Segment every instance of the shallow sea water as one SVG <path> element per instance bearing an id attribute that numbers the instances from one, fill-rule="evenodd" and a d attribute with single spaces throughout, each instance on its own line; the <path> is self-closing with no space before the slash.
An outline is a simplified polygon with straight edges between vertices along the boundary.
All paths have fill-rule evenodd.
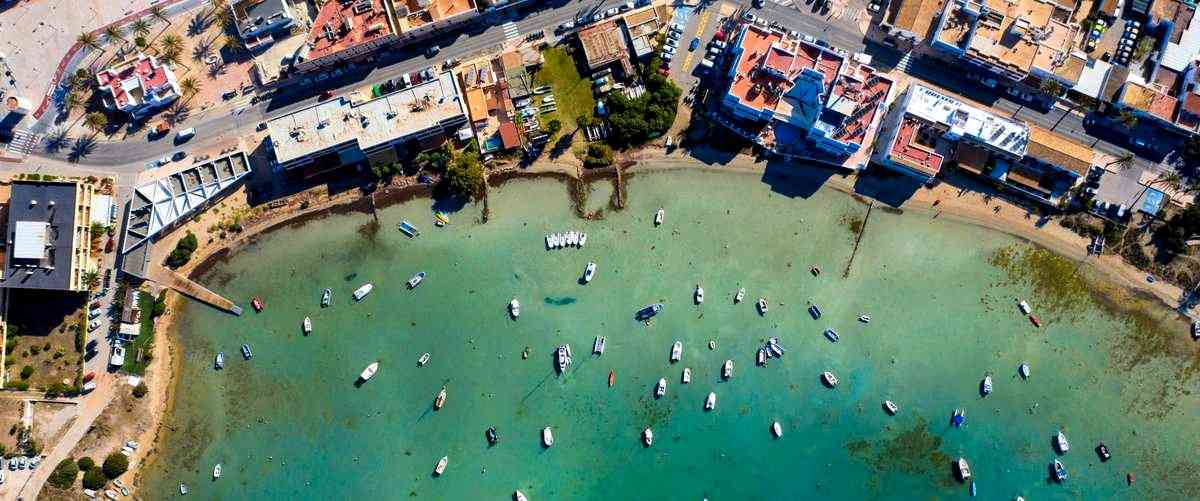
<path id="1" fill-rule="evenodd" d="M 1090 300 L 1078 308 L 1039 312 L 1047 327 L 1036 330 L 1016 309 L 1015 298 L 1027 298 L 1038 310 L 1039 294 L 1029 282 L 1012 278 L 988 260 L 1000 249 L 1029 250 L 1029 246 L 1000 233 L 919 215 L 873 210 L 848 279 L 841 276 L 855 243 L 849 222 L 866 214 L 866 204 L 825 189 L 806 199 L 780 196 L 753 174 L 677 171 L 635 175 L 629 181 L 629 208 L 590 222 L 575 218 L 562 182 L 514 180 L 491 192 L 492 220 L 480 226 L 476 205 L 454 214 L 448 228 L 433 228 L 426 199 L 383 209 L 379 233 L 365 237 L 369 214 L 340 215 L 273 232 L 199 279 L 238 302 L 262 295 L 267 311 L 237 318 L 194 304 L 185 305 L 178 328 L 185 359 L 169 435 L 145 481 L 148 500 L 176 496 L 181 481 L 200 499 L 508 499 L 518 487 L 532 499 L 931 499 L 967 497 L 967 487 L 953 479 L 950 460 L 964 455 L 970 462 L 982 499 L 1183 499 L 1197 490 L 1197 384 L 1172 358 L 1150 358 L 1132 366 L 1113 353 L 1126 342 L 1127 321 Z M 1064 485 L 1048 481 L 1052 434 L 1062 427 L 1073 445 L 1062 459 L 1072 475 Z M 543 234 L 571 229 L 589 232 L 586 248 L 545 251 Z M 754 351 L 770 336 L 778 336 L 788 354 L 756 368 Z M 576 361 L 561 378 L 552 367 L 554 347 L 570 342 Z M 658 301 L 667 306 L 649 327 L 633 320 L 635 310 Z M 612 184 L 599 181 L 585 207 L 604 209 Z M 380 359 L 380 374 L 359 389 L 352 384 L 364 365 Z M 422 236 L 410 240 L 394 230 L 402 217 L 422 228 Z M 365 302 L 353 304 L 350 292 L 368 280 L 377 286 Z M 578 279 L 589 259 L 600 265 L 594 282 L 580 286 Z M 588 355 L 595 335 L 608 336 L 607 352 L 600 358 Z M 953 429 L 947 421 L 956 406 L 966 409 L 967 426 Z M 818 381 L 822 370 L 835 371 L 842 383 L 829 390 Z M 980 398 L 979 383 L 987 372 L 995 378 L 994 394 Z M 505 308 L 514 295 L 522 303 L 522 318 L 512 322 Z M 1101 464 L 1092 449 L 1103 440 L 1116 457 Z M 432 410 L 433 398 L 444 384 L 450 395 L 443 410 Z M 685 344 L 682 362 L 668 363 L 672 341 Z M 320 289 L 334 288 L 333 307 L 319 309 Z M 655 400 L 652 387 L 661 376 L 669 381 L 666 397 Z M 433 466 L 445 454 L 451 459 L 445 476 L 432 477 Z M 722 382 L 719 368 L 725 359 L 734 360 L 734 378 Z M 403 283 L 418 270 L 429 276 L 412 292 Z M 542 448 L 540 429 L 553 426 L 556 445 Z M 770 312 L 760 317 L 752 304 L 760 295 L 770 299 Z M 316 331 L 306 338 L 299 330 L 302 317 L 311 314 Z M 654 429 L 655 445 L 643 448 L 639 434 L 647 425 Z M 884 398 L 898 402 L 900 413 L 889 418 L 880 407 Z M 489 448 L 483 430 L 496 425 L 502 441 Z M 701 409 L 709 391 L 719 394 L 715 412 Z M 210 368 L 216 351 L 226 352 L 225 371 Z M 1021 360 L 1033 366 L 1029 382 L 1015 374 Z M 707 291 L 702 307 L 691 302 L 697 282 Z M 825 313 L 816 321 L 804 310 L 812 299 Z M 747 301 L 734 306 L 732 297 L 739 286 L 747 288 Z M 253 361 L 238 356 L 243 341 L 253 345 Z M 821 336 L 827 326 L 841 333 L 836 345 Z M 653 212 L 664 206 L 666 224 L 653 227 Z M 692 368 L 692 384 L 680 384 L 682 367 Z M 223 478 L 211 481 L 212 465 L 223 463 Z M 422 352 L 433 354 L 428 367 L 415 365 Z M 1138 472 L 1137 485 L 1125 486 L 1126 471 Z M 773 420 L 784 427 L 781 439 L 769 433 Z M 873 316 L 869 326 L 855 321 L 860 312 Z M 616 387 L 606 386 L 609 370 L 616 371 Z"/>

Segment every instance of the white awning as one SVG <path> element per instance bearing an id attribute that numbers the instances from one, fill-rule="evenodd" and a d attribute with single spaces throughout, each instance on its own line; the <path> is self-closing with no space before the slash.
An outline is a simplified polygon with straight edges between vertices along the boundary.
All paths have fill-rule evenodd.
<path id="1" fill-rule="evenodd" d="M 17 221 L 15 231 L 15 238 L 13 246 L 13 257 L 17 259 L 31 259 L 40 260 L 46 258 L 46 249 L 48 222 Z"/>

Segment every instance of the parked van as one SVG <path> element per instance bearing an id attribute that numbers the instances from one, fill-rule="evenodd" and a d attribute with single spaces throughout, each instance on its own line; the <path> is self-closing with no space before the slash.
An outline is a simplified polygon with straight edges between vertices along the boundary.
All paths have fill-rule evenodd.
<path id="1" fill-rule="evenodd" d="M 707 70 L 712 70 L 714 65 L 712 61 L 708 59 L 704 59 L 700 61 L 699 65 L 706 69 Z"/>
<path id="2" fill-rule="evenodd" d="M 190 139 L 195 136 L 196 132 L 194 128 L 188 128 L 179 131 L 176 136 L 176 140 L 181 142 L 186 141 Z"/>

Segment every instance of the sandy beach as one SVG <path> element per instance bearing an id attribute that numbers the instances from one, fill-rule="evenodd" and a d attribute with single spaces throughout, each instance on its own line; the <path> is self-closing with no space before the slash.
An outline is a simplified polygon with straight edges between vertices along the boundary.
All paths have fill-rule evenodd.
<path id="1" fill-rule="evenodd" d="M 1089 241 L 1052 221 L 1037 227 L 1037 217 L 1022 207 L 996 197 L 988 197 L 984 186 L 971 184 L 972 180 L 955 178 L 954 183 L 971 188 L 966 190 L 944 183 L 933 188 L 917 190 L 899 209 L 930 215 L 931 222 L 947 219 L 988 228 L 1021 238 L 1087 264 L 1123 288 L 1152 295 L 1172 310 L 1183 292 L 1177 287 L 1162 281 L 1151 285 L 1144 282 L 1145 274 L 1113 255 L 1088 257 L 1085 250 Z M 354 189 L 330 197 L 322 188 L 315 188 L 265 206 L 242 223 L 243 230 L 223 238 L 210 238 L 204 230 L 225 218 L 226 209 L 246 206 L 246 187 L 240 187 L 219 204 L 157 243 L 154 261 L 159 262 L 190 229 L 200 238 L 200 245 L 189 263 L 177 271 L 192 278 L 221 262 L 257 237 L 275 228 L 301 224 L 331 214 L 353 211 L 370 212 L 372 204 L 382 207 L 430 194 L 429 187 L 407 182 L 380 189 L 367 198 Z M 148 403 L 151 410 L 150 424 L 137 439 L 142 445 L 131 460 L 132 486 L 140 485 L 142 471 L 154 460 L 163 435 L 164 417 L 172 409 L 180 365 L 181 354 L 172 329 L 182 296 L 170 293 L 167 312 L 157 322 L 154 360 L 147 371 L 147 379 L 151 381 Z M 667 169 L 700 169 L 718 171 L 764 172 L 764 164 L 742 154 L 720 166 L 711 166 L 678 153 L 669 155 L 656 151 L 636 154 L 637 165 L 623 171 L 628 175 Z M 859 195 L 868 187 L 882 188 L 890 179 L 869 176 L 864 179 L 797 165 L 787 176 L 800 184 L 817 178 L 821 188 L 828 187 L 856 198 L 865 203 L 873 203 Z M 579 176 L 578 168 L 563 164 L 540 164 L 529 170 L 493 172 L 494 185 L 508 179 L 544 176 Z"/>

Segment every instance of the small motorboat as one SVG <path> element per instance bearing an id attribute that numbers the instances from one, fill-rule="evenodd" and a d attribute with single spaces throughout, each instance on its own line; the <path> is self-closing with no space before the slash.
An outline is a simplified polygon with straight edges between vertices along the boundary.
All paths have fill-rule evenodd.
<path id="1" fill-rule="evenodd" d="M 760 366 L 766 365 L 767 356 L 765 348 L 758 348 L 756 356 L 756 364 Z"/>
<path id="2" fill-rule="evenodd" d="M 1128 472 L 1126 476 L 1126 479 L 1127 485 L 1131 486 L 1135 483 L 1136 479 L 1136 475 L 1132 472 Z"/>
<path id="3" fill-rule="evenodd" d="M 829 387 L 832 388 L 837 386 L 839 382 L 837 378 L 831 371 L 826 371 L 821 374 L 822 381 Z"/>
<path id="4" fill-rule="evenodd" d="M 421 284 L 426 275 L 426 272 L 422 271 L 416 274 L 410 278 L 407 282 L 407 286 L 410 290 L 415 288 Z"/>
<path id="5" fill-rule="evenodd" d="M 992 392 L 993 388 L 993 381 L 991 375 L 986 375 L 981 382 L 980 387 L 980 394 L 983 396 L 987 396 Z"/>
<path id="6" fill-rule="evenodd" d="M 642 434 L 642 441 L 646 447 L 651 447 L 653 440 L 653 431 L 649 428 L 645 428 Z"/>
<path id="7" fill-rule="evenodd" d="M 1193 340 L 1200 340 L 1200 320 L 1192 321 L 1191 328 L 1191 332 Z"/>
<path id="8" fill-rule="evenodd" d="M 655 303 L 644 307 L 637 312 L 636 318 L 643 321 L 648 320 L 662 311 L 663 307 L 662 303 Z"/>
<path id="9" fill-rule="evenodd" d="M 1106 462 L 1111 459 L 1111 454 L 1109 450 L 1105 444 L 1102 442 L 1096 446 L 1095 450 L 1098 456 L 1102 462 Z"/>
<path id="10" fill-rule="evenodd" d="M 871 316 L 867 314 L 863 314 L 858 317 L 859 321 L 865 324 L 869 324 L 871 321 Z"/>
<path id="11" fill-rule="evenodd" d="M 710 392 L 705 401 L 704 408 L 706 411 L 710 411 L 714 409 L 716 404 L 717 398 L 715 392 Z"/>
<path id="12" fill-rule="evenodd" d="M 667 383 L 665 378 L 660 378 L 655 388 L 654 392 L 655 398 L 660 398 L 664 396 L 666 391 Z"/>
<path id="13" fill-rule="evenodd" d="M 588 237 L 587 233 L 581 233 L 580 236 L 578 244 L 581 248 L 586 245 L 587 237 Z"/>
<path id="14" fill-rule="evenodd" d="M 379 362 L 377 361 L 370 364 L 360 373 L 360 379 L 363 383 L 369 380 L 377 373 L 379 366 Z"/>
<path id="15" fill-rule="evenodd" d="M 608 386 L 612 388 L 615 384 L 616 378 L 615 374 L 615 370 L 610 370 L 608 377 Z"/>
<path id="16" fill-rule="evenodd" d="M 249 344 L 243 344 L 241 347 L 241 351 L 245 360 L 250 360 L 253 356 L 251 348 Z"/>
<path id="17" fill-rule="evenodd" d="M 217 463 L 214 467 L 212 475 L 214 480 L 217 479 L 221 477 L 221 464 Z"/>
<path id="18" fill-rule="evenodd" d="M 883 403 L 883 407 L 886 412 L 890 415 L 896 415 L 898 412 L 898 406 L 893 401 L 889 400 L 885 400 Z"/>
<path id="19" fill-rule="evenodd" d="M 971 478 L 971 473 L 969 465 L 963 456 L 955 461 L 955 469 L 956 475 L 960 481 L 965 481 Z"/>
<path id="20" fill-rule="evenodd" d="M 969 486 L 969 493 L 971 497 L 973 497 L 977 496 L 977 491 L 976 482 L 972 480 Z"/>
<path id="21" fill-rule="evenodd" d="M 565 372 L 565 371 L 572 361 L 568 351 L 569 349 L 565 344 L 559 346 L 556 353 L 556 363 L 557 369 L 560 374 Z"/>
<path id="22" fill-rule="evenodd" d="M 681 380 L 683 384 L 689 384 L 691 381 L 691 373 L 690 368 L 684 367 Z"/>
<path id="23" fill-rule="evenodd" d="M 434 470 L 434 475 L 439 476 L 443 474 L 448 464 L 448 456 L 443 456 L 437 463 Z"/>
<path id="24" fill-rule="evenodd" d="M 542 434 L 542 440 L 543 446 L 549 448 L 554 444 L 554 439 L 552 431 L 550 426 L 548 426 L 543 429 Z"/>
<path id="25" fill-rule="evenodd" d="M 840 336 L 838 335 L 836 331 L 831 328 L 827 328 L 824 332 L 825 337 L 831 341 L 836 343 L 840 340 Z"/>
<path id="26" fill-rule="evenodd" d="M 440 410 L 444 406 L 447 396 L 447 390 L 446 386 L 443 386 L 435 398 L 434 405 L 434 410 Z"/>
<path id="27" fill-rule="evenodd" d="M 1052 470 L 1055 481 L 1060 482 L 1065 481 L 1068 477 L 1067 471 L 1061 461 L 1056 458 L 1051 465 L 1051 470 Z"/>
<path id="28" fill-rule="evenodd" d="M 814 277 L 820 275 L 821 271 L 819 267 L 813 264 L 810 268 L 810 272 Z"/>
<path id="29" fill-rule="evenodd" d="M 604 353 L 606 345 L 606 337 L 602 336 L 596 336 L 595 339 L 593 349 L 593 353 L 598 355 L 602 355 Z"/>
<path id="30" fill-rule="evenodd" d="M 251 305 L 256 312 L 262 312 L 265 306 L 263 302 L 260 297 L 256 296 L 251 299 Z"/>
<path id="31" fill-rule="evenodd" d="M 426 352 L 421 355 L 418 360 L 417 363 L 419 367 L 423 367 L 429 363 L 431 357 L 430 353 Z"/>
<path id="32" fill-rule="evenodd" d="M 312 332 L 312 322 L 309 316 L 305 316 L 302 322 L 302 329 L 304 334 L 307 335 Z"/>
<path id="33" fill-rule="evenodd" d="M 1022 379 L 1028 379 L 1030 376 L 1030 365 L 1026 362 L 1022 362 L 1018 368 L 1018 373 Z"/>
<path id="34" fill-rule="evenodd" d="M 355 301 L 362 301 L 373 289 L 373 283 L 368 283 L 361 286 L 354 291 L 352 295 Z"/>
<path id="35" fill-rule="evenodd" d="M 499 440 L 498 433 L 495 426 L 490 426 L 485 432 L 485 436 L 490 446 L 491 445 L 495 445 Z"/>
<path id="36" fill-rule="evenodd" d="M 215 357 L 214 364 L 214 368 L 219 370 L 224 368 L 224 352 L 219 352 Z"/>
<path id="37" fill-rule="evenodd" d="M 449 223 L 449 219 L 447 214 L 439 211 L 434 213 L 434 220 L 435 226 L 442 227 Z"/>
<path id="38" fill-rule="evenodd" d="M 419 230 L 407 220 L 402 220 L 398 225 L 398 229 L 410 238 L 414 238 L 420 234 Z"/>
<path id="39" fill-rule="evenodd" d="M 740 288 L 737 292 L 734 297 L 734 303 L 736 304 L 741 303 L 744 299 L 746 290 L 744 288 Z"/>
<path id="40" fill-rule="evenodd" d="M 956 427 L 961 427 L 965 422 L 965 411 L 960 408 L 955 410 L 951 419 L 951 424 Z"/>
<path id="41" fill-rule="evenodd" d="M 759 298 L 756 304 L 759 314 L 763 316 L 767 313 L 768 309 L 768 304 L 766 298 Z"/>
<path id="42" fill-rule="evenodd" d="M 722 367 L 722 378 L 727 379 L 731 378 L 733 374 L 733 365 L 732 360 L 726 360 Z"/>
<path id="43" fill-rule="evenodd" d="M 186 485 L 184 483 L 180 483 L 179 486 L 179 491 L 181 495 L 185 495 L 188 493 L 188 489 Z"/>
<path id="44" fill-rule="evenodd" d="M 712 340 L 710 339 L 708 346 L 710 350 L 715 350 L 716 344 L 715 340 Z"/>
<path id="45" fill-rule="evenodd" d="M 1063 432 L 1060 430 L 1056 432 L 1055 441 L 1055 447 L 1058 453 L 1063 454 L 1069 451 L 1070 447 L 1067 438 Z"/>
<path id="46" fill-rule="evenodd" d="M 527 497 L 520 490 L 516 490 L 513 494 L 513 500 L 516 501 L 528 501 Z"/>
<path id="47" fill-rule="evenodd" d="M 321 307 L 328 307 L 331 303 L 331 299 L 332 291 L 329 287 L 323 290 L 321 300 Z"/>
<path id="48" fill-rule="evenodd" d="M 782 435 L 782 429 L 781 425 L 778 421 L 774 421 L 771 427 L 771 432 L 775 438 L 780 438 Z"/>
<path id="49" fill-rule="evenodd" d="M 590 283 L 594 277 L 597 267 L 596 263 L 592 262 L 588 262 L 586 266 L 584 271 L 583 278 L 584 283 Z"/>
<path id="50" fill-rule="evenodd" d="M 1021 313 L 1025 315 L 1029 315 L 1032 311 L 1030 305 L 1026 301 L 1022 300 L 1018 300 L 1018 306 Z"/>
<path id="51" fill-rule="evenodd" d="M 682 342 L 677 340 L 673 343 L 670 355 L 670 362 L 677 362 L 681 359 L 682 351 L 683 347 Z"/>
<path id="52" fill-rule="evenodd" d="M 696 284 L 694 292 L 694 298 L 695 304 L 699 305 L 703 303 L 704 299 L 704 291 L 702 287 L 698 284 Z"/>
<path id="53" fill-rule="evenodd" d="M 822 312 L 816 304 L 810 304 L 808 308 L 808 312 L 809 312 L 813 319 L 818 319 L 822 316 Z"/>
<path id="54" fill-rule="evenodd" d="M 665 215 L 665 210 L 661 207 L 656 213 L 654 218 L 654 222 L 655 226 L 659 226 L 663 223 Z"/>
<path id="55" fill-rule="evenodd" d="M 1029 319 L 1034 326 L 1038 328 L 1040 328 L 1042 325 L 1039 318 L 1036 315 L 1030 314 Z"/>
<path id="56" fill-rule="evenodd" d="M 778 337 L 772 337 L 768 339 L 766 349 L 770 355 L 777 358 L 781 358 L 785 352 L 785 351 L 779 343 Z"/>
<path id="57" fill-rule="evenodd" d="M 520 316 L 520 304 L 518 300 L 514 297 L 510 302 L 509 306 L 509 310 L 511 315 L 514 320 Z"/>

